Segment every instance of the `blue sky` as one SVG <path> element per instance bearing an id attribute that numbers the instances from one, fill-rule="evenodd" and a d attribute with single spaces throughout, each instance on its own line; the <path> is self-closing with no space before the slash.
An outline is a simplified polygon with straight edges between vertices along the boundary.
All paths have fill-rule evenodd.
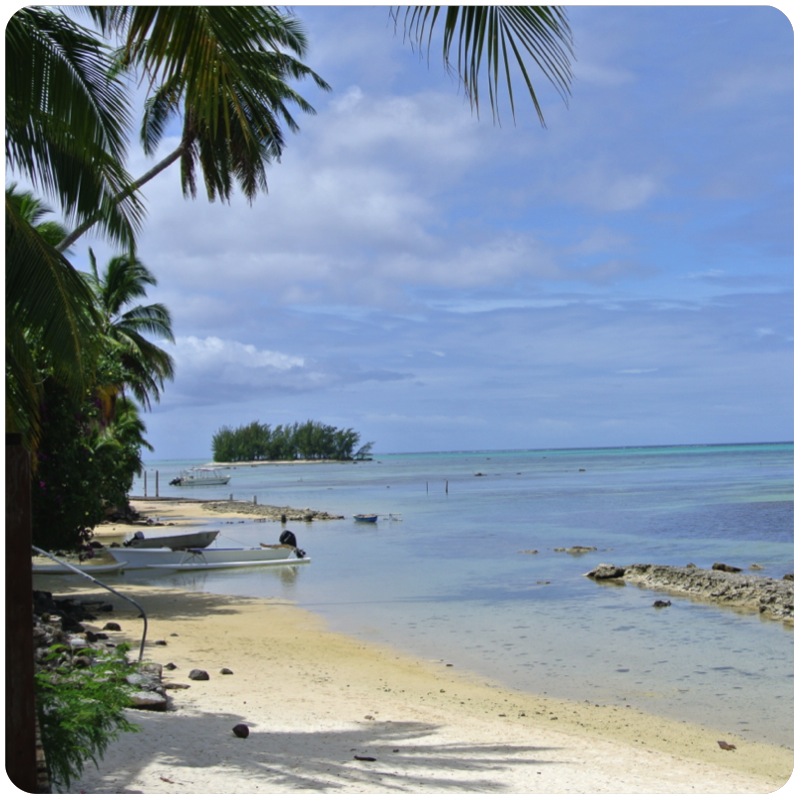
<path id="1" fill-rule="evenodd" d="M 211 436 L 222 426 L 314 420 L 357 430 L 378 452 L 763 441 L 793 439 L 793 45 L 791 22 L 769 6 L 568 7 L 575 48 L 574 81 L 568 105 L 536 74 L 548 128 L 543 128 L 519 92 L 516 123 L 504 107 L 500 127 L 485 108 L 478 119 L 435 57 L 428 66 L 393 32 L 385 7 L 293 6 L 311 42 L 305 61 L 334 87 L 327 95 L 304 83 L 297 88 L 316 108 L 317 116 L 296 115 L 302 131 L 289 135 L 282 161 L 268 170 L 269 192 L 250 206 L 239 196 L 228 205 L 182 199 L 174 169 L 145 187 L 148 215 L 138 255 L 160 280 L 148 298 L 166 303 L 174 316 L 176 377 L 145 419 L 154 459 L 211 457 Z M 72 256 L 80 268 L 90 245 L 102 260 L 112 253 L 104 242 L 84 237 Z M 148 164 L 134 143 L 129 171 L 137 176 Z"/>

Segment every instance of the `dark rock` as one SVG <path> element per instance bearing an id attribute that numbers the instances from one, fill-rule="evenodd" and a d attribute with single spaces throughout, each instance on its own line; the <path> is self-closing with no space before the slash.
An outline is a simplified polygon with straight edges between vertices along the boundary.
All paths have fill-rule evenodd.
<path id="1" fill-rule="evenodd" d="M 200 669 L 192 669 L 189 674 L 189 678 L 195 681 L 206 681 L 210 679 L 208 672 L 204 670 Z"/>
<path id="2" fill-rule="evenodd" d="M 158 692 L 150 690 L 139 690 L 132 693 L 129 697 L 128 707 L 152 711 L 166 711 L 168 706 L 168 700 L 164 695 Z"/>
<path id="3" fill-rule="evenodd" d="M 225 667 L 220 670 L 220 674 L 227 675 L 233 675 L 233 671 L 229 668 Z"/>
<path id="4" fill-rule="evenodd" d="M 603 563 L 599 565 L 593 570 L 585 574 L 585 576 L 599 581 L 622 578 L 625 574 L 625 568 Z"/>
<path id="5" fill-rule="evenodd" d="M 135 673 L 127 674 L 126 679 L 127 683 L 135 686 L 144 687 L 150 687 L 153 683 L 151 678 L 142 673 Z"/>
<path id="6" fill-rule="evenodd" d="M 247 725 L 243 724 L 238 724 L 233 727 L 232 731 L 237 737 L 245 739 L 249 736 L 249 729 Z"/>
<path id="7" fill-rule="evenodd" d="M 671 606 L 671 600 L 657 600 L 652 604 L 656 608 L 662 608 Z"/>
<path id="8" fill-rule="evenodd" d="M 103 630 L 108 631 L 121 631 L 121 625 L 115 622 L 109 621 L 104 624 Z"/>
<path id="9" fill-rule="evenodd" d="M 176 669 L 177 665 L 172 662 L 170 662 L 166 664 L 165 663 L 164 668 L 171 671 Z"/>
<path id="10" fill-rule="evenodd" d="M 742 571 L 742 569 L 738 567 L 731 566 L 724 563 L 714 563 L 712 566 L 712 570 L 716 570 L 724 572 L 734 573 L 738 573 Z"/>

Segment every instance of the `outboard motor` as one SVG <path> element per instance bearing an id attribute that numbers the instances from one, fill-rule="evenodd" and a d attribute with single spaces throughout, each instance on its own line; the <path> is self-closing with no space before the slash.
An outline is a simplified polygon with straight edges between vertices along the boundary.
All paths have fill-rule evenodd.
<path id="1" fill-rule="evenodd" d="M 143 540 L 145 537 L 144 533 L 140 530 L 138 530 L 123 540 L 123 546 L 127 547 L 131 545 L 135 541 L 139 540 Z"/>
<path id="2" fill-rule="evenodd" d="M 279 542 L 284 545 L 287 545 L 294 548 L 295 554 L 298 558 L 303 558 L 305 555 L 305 551 L 297 547 L 297 541 L 294 533 L 288 530 L 284 530 L 279 537 Z"/>
<path id="3" fill-rule="evenodd" d="M 297 542 L 294 533 L 288 530 L 284 530 L 281 534 L 279 538 L 279 542 L 284 545 L 288 545 L 293 547 L 297 547 Z"/>

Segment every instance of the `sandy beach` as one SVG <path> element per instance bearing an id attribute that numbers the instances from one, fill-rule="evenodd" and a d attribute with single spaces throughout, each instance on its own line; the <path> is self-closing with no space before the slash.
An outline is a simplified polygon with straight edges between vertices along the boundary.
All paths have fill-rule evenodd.
<path id="1" fill-rule="evenodd" d="M 172 709 L 166 712 L 132 711 L 130 717 L 142 730 L 113 742 L 97 769 L 90 765 L 72 793 L 257 794 L 310 793 L 436 793 L 603 793 L 762 794 L 790 788 L 787 783 L 793 768 L 792 750 L 732 739 L 723 733 L 649 716 L 632 709 L 570 703 L 514 692 L 445 662 L 430 662 L 328 631 L 319 618 L 284 601 L 225 597 L 114 583 L 146 609 L 148 620 L 145 660 L 175 667 L 163 674 L 177 686 L 169 691 Z M 179 522 L 208 519 L 212 515 L 202 505 L 153 500 L 134 503 L 142 515 Z M 114 608 L 90 625 L 99 630 L 107 620 L 121 624 L 119 636 L 133 643 L 136 654 L 143 627 L 138 611 L 115 597 Z M 108 594 L 95 587 L 79 589 L 68 579 L 48 578 L 45 588 L 76 597 L 108 600 Z M 112 523 L 96 530 L 99 540 L 119 539 L 138 527 Z M 194 681 L 187 676 L 194 667 L 206 670 L 210 680 Z M 232 728 L 241 722 L 249 728 L 248 738 L 235 737 Z M 735 748 L 721 748 L 721 739 Z"/>

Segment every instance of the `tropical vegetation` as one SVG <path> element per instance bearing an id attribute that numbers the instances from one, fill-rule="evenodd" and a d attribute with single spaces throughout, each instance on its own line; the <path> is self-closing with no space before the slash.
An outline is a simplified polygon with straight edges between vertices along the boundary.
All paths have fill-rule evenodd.
<path id="1" fill-rule="evenodd" d="M 51 781 L 62 791 L 69 789 L 73 781 L 79 777 L 89 759 L 96 765 L 110 743 L 124 732 L 138 731 L 138 726 L 130 722 L 125 715 L 134 686 L 126 681 L 133 669 L 126 657 L 128 646 L 120 643 L 113 651 L 84 648 L 74 653 L 61 644 L 50 647 L 41 670 L 35 675 L 36 703 L 43 747 L 47 756 L 47 768 Z"/>
<path id="2" fill-rule="evenodd" d="M 352 429 L 338 429 L 333 426 L 309 420 L 304 423 L 273 426 L 255 421 L 237 428 L 223 427 L 216 432 L 212 439 L 213 460 L 222 462 L 316 460 L 369 460 L 373 442 L 357 447 L 361 436 Z"/>
<path id="3" fill-rule="evenodd" d="M 135 475 L 142 470 L 141 450 L 152 448 L 144 437 L 145 429 L 136 400 L 147 408 L 153 398 L 157 400 L 165 381 L 172 377 L 173 365 L 170 355 L 147 338 L 146 334 L 157 335 L 170 342 L 173 338 L 170 315 L 162 305 L 136 303 L 156 279 L 139 260 L 126 256 L 113 257 L 101 273 L 92 253 L 92 274 L 77 273 L 88 287 L 92 313 L 99 326 L 92 332 L 93 356 L 84 367 L 92 374 L 81 397 L 73 396 L 43 353 L 37 363 L 41 392 L 35 469 L 31 494 L 33 543 L 45 549 L 76 549 L 88 543 L 93 527 L 102 521 L 111 507 L 123 513 L 128 505 L 128 495 Z"/>

